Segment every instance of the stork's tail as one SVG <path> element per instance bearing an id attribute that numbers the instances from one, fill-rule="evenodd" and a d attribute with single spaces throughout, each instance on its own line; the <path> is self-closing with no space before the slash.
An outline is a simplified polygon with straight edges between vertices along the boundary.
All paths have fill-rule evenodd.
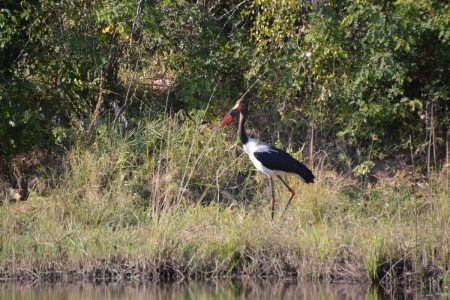
<path id="1" fill-rule="evenodd" d="M 298 163 L 295 169 L 295 173 L 298 175 L 299 179 L 300 179 L 306 183 L 314 183 L 314 181 L 315 177 L 310 169 L 303 164 L 299 162 Z"/>

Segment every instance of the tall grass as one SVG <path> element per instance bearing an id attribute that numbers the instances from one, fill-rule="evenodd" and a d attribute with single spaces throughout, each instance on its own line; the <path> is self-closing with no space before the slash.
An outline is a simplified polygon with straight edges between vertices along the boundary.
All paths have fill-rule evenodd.
<path id="1" fill-rule="evenodd" d="M 279 215 L 288 195 L 281 185 L 277 189 L 278 212 L 274 221 L 270 219 L 268 182 L 264 176 L 255 172 L 240 148 L 232 131 L 217 131 L 215 126 L 202 124 L 203 113 L 188 117 L 182 114 L 143 122 L 132 131 L 116 133 L 111 154 L 108 145 L 108 127 L 99 127 L 95 142 L 88 144 L 81 142 L 64 157 L 63 174 L 49 174 L 48 179 L 53 187 L 46 195 L 31 194 L 27 202 L 4 202 L 0 207 L 0 277 L 41 277 L 46 275 L 135 278 L 184 277 L 257 276 L 295 276 L 319 279 L 393 282 L 432 278 L 438 283 L 449 277 L 450 249 L 450 204 L 443 177 L 429 178 L 434 185 L 416 189 L 412 180 L 402 179 L 394 186 L 369 184 L 365 188 L 325 167 L 314 171 L 321 175 L 314 185 L 306 185 L 293 178 L 288 180 L 298 194 L 282 220 Z"/>

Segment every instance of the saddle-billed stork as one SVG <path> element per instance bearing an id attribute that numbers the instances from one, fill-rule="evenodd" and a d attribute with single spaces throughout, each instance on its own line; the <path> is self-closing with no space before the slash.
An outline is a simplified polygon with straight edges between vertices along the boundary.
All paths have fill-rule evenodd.
<path id="1" fill-rule="evenodd" d="M 315 177 L 309 168 L 295 159 L 289 154 L 282 150 L 262 142 L 256 139 L 250 138 L 247 135 L 244 127 L 248 111 L 248 103 L 244 96 L 238 100 L 233 108 L 225 117 L 221 123 L 221 128 L 227 125 L 239 114 L 239 122 L 238 133 L 244 150 L 248 155 L 256 169 L 269 177 L 272 196 L 271 203 L 271 217 L 274 218 L 274 211 L 275 201 L 273 177 L 276 176 L 291 193 L 290 197 L 283 212 L 283 215 L 295 195 L 294 191 L 281 176 L 286 174 L 293 175 L 297 177 L 306 183 L 314 183 Z"/>

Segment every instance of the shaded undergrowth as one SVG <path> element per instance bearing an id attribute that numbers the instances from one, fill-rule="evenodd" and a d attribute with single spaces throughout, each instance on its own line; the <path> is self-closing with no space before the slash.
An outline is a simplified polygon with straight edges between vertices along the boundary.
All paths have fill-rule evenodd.
<path id="1" fill-rule="evenodd" d="M 288 179 L 298 195 L 283 218 L 279 216 L 288 195 L 280 185 L 277 192 L 278 205 L 275 220 L 270 220 L 268 180 L 254 171 L 231 132 L 218 130 L 210 125 L 202 125 L 202 113 L 189 118 L 180 115 L 144 122 L 132 131 L 119 133 L 114 138 L 111 154 L 108 145 L 108 127 L 99 127 L 95 143 L 81 143 L 66 155 L 61 173 L 47 174 L 50 189 L 43 193 L 31 193 L 27 201 L 15 202 L 5 199 L 0 207 L 0 279 L 48 280 L 90 278 L 96 280 L 170 280 L 187 278 L 240 277 L 296 277 L 332 281 L 369 281 L 387 283 L 421 283 L 446 284 L 450 279 L 450 205 L 447 188 L 448 173 L 437 173 L 420 184 L 409 178 L 398 179 L 395 184 L 360 184 L 327 168 L 327 162 L 318 160 L 310 164 L 319 178 L 314 185 L 306 185 L 293 178 Z"/>

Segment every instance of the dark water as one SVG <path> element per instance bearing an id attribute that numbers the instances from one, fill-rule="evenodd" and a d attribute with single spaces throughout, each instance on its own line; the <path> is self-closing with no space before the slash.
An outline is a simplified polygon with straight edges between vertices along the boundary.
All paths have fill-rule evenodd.
<path id="1" fill-rule="evenodd" d="M 367 285 L 333 284 L 316 284 L 292 282 L 277 282 L 267 281 L 253 282 L 240 281 L 236 282 L 184 282 L 176 284 L 151 284 L 113 283 L 107 284 L 77 283 L 32 284 L 16 283 L 0 283 L 0 300 L 7 299 L 30 299 L 34 300 L 43 299 L 132 299 L 206 299 L 423 299 L 450 299 L 450 293 L 425 293 L 417 291 L 405 290 L 388 291 L 383 289 Z"/>

